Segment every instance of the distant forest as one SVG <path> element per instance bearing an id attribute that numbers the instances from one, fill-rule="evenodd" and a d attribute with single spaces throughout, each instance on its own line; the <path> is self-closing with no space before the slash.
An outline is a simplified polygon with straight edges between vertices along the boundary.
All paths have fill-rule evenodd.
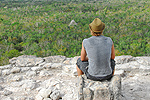
<path id="1" fill-rule="evenodd" d="M 114 43 L 116 55 L 148 56 L 150 55 L 150 0 L 0 0 L 0 65 L 4 65 L 9 63 L 9 58 L 16 57 L 22 55 L 35 55 L 41 57 L 57 55 L 63 55 L 68 57 L 79 56 L 80 54 L 82 42 L 84 38 L 90 37 L 89 23 L 90 23 L 96 18 L 100 18 L 105 24 L 104 36 L 111 37 Z M 78 25 L 74 25 L 68 26 L 73 19 Z"/>

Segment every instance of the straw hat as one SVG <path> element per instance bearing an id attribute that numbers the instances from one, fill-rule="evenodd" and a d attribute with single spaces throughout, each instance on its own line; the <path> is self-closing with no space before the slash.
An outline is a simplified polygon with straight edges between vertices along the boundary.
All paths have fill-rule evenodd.
<path id="1" fill-rule="evenodd" d="M 105 25 L 99 18 L 95 18 L 92 23 L 89 24 L 90 28 L 93 32 L 101 32 L 103 29 L 104 31 Z"/>

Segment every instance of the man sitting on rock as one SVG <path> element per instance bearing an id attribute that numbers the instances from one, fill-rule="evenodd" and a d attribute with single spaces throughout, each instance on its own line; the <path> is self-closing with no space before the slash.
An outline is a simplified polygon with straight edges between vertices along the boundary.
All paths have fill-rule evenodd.
<path id="1" fill-rule="evenodd" d="M 115 55 L 115 51 L 113 42 L 111 38 L 109 37 L 104 37 L 102 33 L 105 27 L 105 25 L 99 18 L 95 18 L 92 23 L 89 24 L 90 29 L 91 33 L 92 36 L 90 38 L 84 39 L 82 43 L 81 55 L 82 56 L 77 59 L 77 70 L 78 76 L 85 74 L 87 78 L 96 81 L 100 81 L 109 79 L 113 76 L 114 72 L 115 60 L 114 62 Z"/>

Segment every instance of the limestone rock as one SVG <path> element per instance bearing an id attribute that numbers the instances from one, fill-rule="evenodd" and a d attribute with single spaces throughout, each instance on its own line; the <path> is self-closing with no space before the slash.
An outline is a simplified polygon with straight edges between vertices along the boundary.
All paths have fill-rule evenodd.
<path id="1" fill-rule="evenodd" d="M 0 70 L 0 77 L 2 74 L 2 70 Z"/>
<path id="2" fill-rule="evenodd" d="M 11 81 L 10 86 L 15 87 L 20 87 L 25 83 L 21 82 L 16 81 L 18 82 L 14 81 L 16 82 L 12 82 Z"/>
<path id="3" fill-rule="evenodd" d="M 43 67 L 46 63 L 47 62 L 43 62 L 37 65 L 40 67 Z"/>
<path id="4" fill-rule="evenodd" d="M 4 78 L 1 78 L 0 76 L 0 83 L 4 83 Z"/>
<path id="5" fill-rule="evenodd" d="M 9 60 L 9 62 L 13 65 L 17 66 L 18 67 L 29 67 L 36 66 L 41 63 L 44 62 L 44 61 L 45 60 L 40 57 L 38 57 L 30 55 L 29 56 L 27 55 L 21 55 L 23 56 L 16 57 Z"/>
<path id="6" fill-rule="evenodd" d="M 9 97 L 5 97 L 7 98 L 3 98 L 3 100 L 13 100 L 13 98 Z"/>
<path id="7" fill-rule="evenodd" d="M 0 85 L 0 91 L 4 90 L 3 89 L 2 85 L 1 87 Z"/>
<path id="8" fill-rule="evenodd" d="M 128 55 L 129 56 L 124 55 L 122 56 L 116 56 L 115 58 L 116 64 L 122 64 L 127 63 L 134 60 L 134 58 L 132 56 Z"/>
<path id="9" fill-rule="evenodd" d="M 146 66 L 150 66 L 150 57 L 136 57 L 138 63 L 139 63 Z"/>
<path id="10" fill-rule="evenodd" d="M 44 68 L 42 67 L 32 67 L 31 70 L 36 71 L 40 71 Z"/>
<path id="11" fill-rule="evenodd" d="M 64 63 L 62 64 L 71 65 L 71 61 L 70 63 L 71 59 L 72 58 L 66 58 L 64 62 L 62 62 Z"/>
<path id="12" fill-rule="evenodd" d="M 61 63 L 46 63 L 43 67 L 46 69 L 62 69 L 63 64 Z"/>
<path id="13" fill-rule="evenodd" d="M 29 90 L 29 91 L 34 89 L 38 87 L 36 86 L 38 86 L 36 82 L 32 80 L 26 80 L 21 82 L 25 83 L 22 85 L 23 90 L 24 89 Z"/>
<path id="14" fill-rule="evenodd" d="M 32 97 L 22 96 L 18 96 L 13 98 L 15 99 L 13 100 L 36 100 Z"/>
<path id="15" fill-rule="evenodd" d="M 51 99 L 54 100 L 59 100 L 60 96 L 60 91 L 57 90 L 53 92 L 50 96 Z"/>
<path id="16" fill-rule="evenodd" d="M 131 76 L 131 75 L 126 77 L 126 80 L 122 81 L 122 95 L 123 95 L 125 99 L 123 100 L 140 100 L 138 99 L 145 100 L 149 100 L 149 98 L 150 96 L 148 91 L 150 91 L 150 81 L 147 80 L 150 80 L 150 74 L 141 75 L 137 74 L 134 75 L 136 76 Z"/>
<path id="17" fill-rule="evenodd" d="M 62 69 L 63 64 L 61 63 L 53 63 L 51 66 L 52 69 Z"/>
<path id="18" fill-rule="evenodd" d="M 116 64 L 115 69 L 118 70 L 131 71 L 136 68 L 136 67 L 129 64 L 130 63 L 126 63 L 124 64 Z"/>
<path id="19" fill-rule="evenodd" d="M 18 73 L 22 70 L 18 67 L 13 67 L 15 68 L 12 68 L 10 72 L 13 73 Z"/>
<path id="20" fill-rule="evenodd" d="M 125 74 L 125 71 L 123 70 L 116 70 L 114 74 L 115 75 L 120 75 L 122 78 Z"/>
<path id="21" fill-rule="evenodd" d="M 84 100 L 83 90 L 84 84 L 84 78 L 81 76 L 79 76 L 78 79 L 78 100 Z M 86 93 L 86 91 L 84 92 Z M 84 94 L 86 95 L 88 94 Z M 87 96 L 85 96 L 85 97 L 86 97 Z"/>
<path id="22" fill-rule="evenodd" d="M 108 87 L 102 87 L 100 86 L 96 88 L 94 92 L 94 96 L 93 100 L 110 100 L 110 97 L 111 95 L 108 89 L 106 88 Z"/>
<path id="23" fill-rule="evenodd" d="M 52 63 L 46 63 L 43 67 L 43 68 L 48 69 L 50 69 L 52 65 Z"/>
<path id="24" fill-rule="evenodd" d="M 61 63 L 67 58 L 64 56 L 50 56 L 48 57 L 44 57 L 45 62 L 48 63 Z"/>
<path id="25" fill-rule="evenodd" d="M 0 66 L 0 70 L 8 69 L 12 68 L 12 65 L 10 64 L 8 65 Z"/>
<path id="26" fill-rule="evenodd" d="M 40 90 L 38 94 L 40 96 L 43 98 L 49 98 L 52 91 L 52 90 L 48 88 L 48 89 L 43 88 L 43 89 Z"/>
<path id="27" fill-rule="evenodd" d="M 5 76 L 10 74 L 10 69 L 6 69 L 2 71 L 2 75 Z"/>
<path id="28" fill-rule="evenodd" d="M 74 77 L 75 76 L 77 76 L 77 72 L 76 67 L 75 65 L 67 65 L 63 66 L 63 72 L 68 74 Z"/>
<path id="29" fill-rule="evenodd" d="M 21 67 L 21 72 L 23 73 L 30 70 L 32 68 L 28 67 Z"/>
<path id="30" fill-rule="evenodd" d="M 45 100 L 51 100 L 53 99 L 47 98 L 42 99 Z"/>
<path id="31" fill-rule="evenodd" d="M 7 90 L 15 93 L 16 92 L 21 92 L 22 90 L 22 88 L 18 87 L 10 86 L 12 87 L 5 87 L 6 90 L 7 88 Z"/>
<path id="32" fill-rule="evenodd" d="M 35 99 L 38 100 L 43 100 L 44 98 L 40 95 L 36 95 Z"/>
<path id="33" fill-rule="evenodd" d="M 25 76 L 32 77 L 36 76 L 36 72 L 34 71 L 29 71 L 25 74 L 27 75 Z"/>
<path id="34" fill-rule="evenodd" d="M 52 79 L 45 80 L 42 84 L 43 87 L 46 88 L 52 88 L 52 92 L 53 91 L 57 90 L 57 87 L 59 89 L 61 87 L 59 87 L 61 83 L 59 80 L 55 79 L 52 78 Z"/>
<path id="35" fill-rule="evenodd" d="M 66 58 L 65 56 L 51 56 L 43 58 L 38 57 L 34 56 L 28 56 L 22 55 L 24 56 L 15 57 L 11 59 L 9 65 L 0 66 L 0 100 L 51 100 L 55 99 L 64 100 L 89 100 L 98 99 L 98 100 L 102 99 L 106 100 L 109 98 L 112 100 L 149 100 L 150 96 L 149 94 L 150 90 L 150 57 L 143 57 L 121 56 L 116 56 L 115 76 L 111 80 L 99 81 L 94 81 L 87 79 L 84 75 L 80 78 L 84 80 L 78 82 L 81 84 L 77 84 L 78 79 L 77 74 L 76 67 L 76 63 L 78 56 L 70 58 Z M 43 97 L 38 94 L 41 89 L 50 89 L 51 91 L 48 97 Z"/>
<path id="36" fill-rule="evenodd" d="M 4 92 L 3 90 L 2 95 L 7 96 L 11 94 L 12 94 L 12 92 L 8 90 L 4 89 Z"/>
<path id="37" fill-rule="evenodd" d="M 114 100 L 121 100 L 121 77 L 117 75 L 115 76 L 113 76 L 111 80 L 111 87 L 112 85 L 111 89 L 112 87 L 113 96 Z"/>
<path id="38" fill-rule="evenodd" d="M 72 66 L 73 65 L 76 65 L 77 59 L 78 58 L 81 56 L 76 56 L 72 58 L 70 62 Z"/>
<path id="39" fill-rule="evenodd" d="M 24 78 L 22 76 L 18 75 L 12 75 L 14 74 L 10 75 L 7 79 L 8 82 L 11 82 L 20 81 Z"/>
<path id="40" fill-rule="evenodd" d="M 94 81 L 87 79 L 85 75 L 81 75 L 83 76 L 79 76 L 80 81 L 81 79 L 85 80 L 83 82 L 85 83 L 79 84 L 80 89 L 79 87 L 79 92 L 78 99 L 81 100 L 120 100 L 121 90 L 121 80 L 120 76 L 113 76 L 111 80 L 98 81 Z M 80 92 L 81 90 L 81 94 Z M 81 85 L 83 86 L 80 86 Z"/>
<path id="41" fill-rule="evenodd" d="M 93 100 L 93 95 L 94 95 L 93 91 L 89 88 L 84 88 L 83 91 L 84 96 L 84 100 Z"/>
<path id="42" fill-rule="evenodd" d="M 52 76 L 52 74 L 50 72 L 46 71 L 43 70 L 42 72 L 41 70 L 39 76 L 42 77 L 48 76 Z"/>

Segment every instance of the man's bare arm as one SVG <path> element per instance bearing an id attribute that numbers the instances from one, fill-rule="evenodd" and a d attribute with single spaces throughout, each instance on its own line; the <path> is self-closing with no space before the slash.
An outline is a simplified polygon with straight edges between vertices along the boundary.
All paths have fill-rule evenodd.
<path id="1" fill-rule="evenodd" d="M 115 50 L 114 45 L 113 43 L 111 50 L 111 59 L 115 59 Z"/>
<path id="2" fill-rule="evenodd" d="M 81 61 L 87 61 L 88 59 L 87 54 L 84 48 L 83 43 L 82 43 L 81 56 Z"/>

